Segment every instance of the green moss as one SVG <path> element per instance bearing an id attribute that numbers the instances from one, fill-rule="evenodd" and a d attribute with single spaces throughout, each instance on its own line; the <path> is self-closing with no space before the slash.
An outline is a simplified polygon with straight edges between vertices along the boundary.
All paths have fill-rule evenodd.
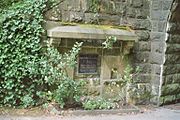
<path id="1" fill-rule="evenodd" d="M 88 24 L 82 24 L 70 22 L 60 22 L 61 25 L 66 26 L 79 26 L 85 28 L 94 28 L 106 30 L 111 29 L 116 29 L 125 30 L 132 31 L 132 29 L 130 27 L 126 26 L 116 26 L 106 25 L 102 25 Z"/>

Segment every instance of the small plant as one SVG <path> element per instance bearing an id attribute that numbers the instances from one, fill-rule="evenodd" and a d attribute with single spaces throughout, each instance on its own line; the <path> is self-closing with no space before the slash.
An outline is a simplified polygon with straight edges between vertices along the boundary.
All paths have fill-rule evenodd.
<path id="1" fill-rule="evenodd" d="M 113 36 L 108 36 L 107 38 L 106 36 L 106 41 L 101 44 L 104 46 L 103 48 L 111 49 L 113 46 L 113 45 L 117 40 L 117 38 Z"/>
<path id="2" fill-rule="evenodd" d="M 124 74 L 122 78 L 123 82 L 125 85 L 135 83 L 135 81 L 134 81 L 136 76 L 138 75 L 140 71 L 141 71 L 139 67 L 136 67 L 135 70 L 129 65 L 128 64 L 124 71 Z"/>
<path id="3" fill-rule="evenodd" d="M 103 109 L 110 109 L 115 108 L 115 103 L 112 102 L 100 97 L 95 98 L 93 100 L 93 98 L 85 100 L 83 103 L 83 108 L 87 110 Z"/>

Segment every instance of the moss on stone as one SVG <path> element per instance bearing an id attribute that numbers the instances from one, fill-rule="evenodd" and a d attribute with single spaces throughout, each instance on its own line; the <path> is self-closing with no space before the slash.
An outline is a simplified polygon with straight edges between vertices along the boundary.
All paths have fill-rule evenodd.
<path id="1" fill-rule="evenodd" d="M 61 25 L 68 26 L 79 26 L 85 28 L 96 28 L 105 30 L 112 29 L 117 29 L 131 31 L 133 30 L 129 27 L 127 26 L 116 26 L 106 25 L 102 25 L 88 24 L 82 24 L 71 22 L 60 22 Z"/>

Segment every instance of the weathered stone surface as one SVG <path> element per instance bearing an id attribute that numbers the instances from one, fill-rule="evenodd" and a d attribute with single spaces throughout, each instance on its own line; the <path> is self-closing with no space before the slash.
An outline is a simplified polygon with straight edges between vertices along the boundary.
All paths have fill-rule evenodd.
<path id="1" fill-rule="evenodd" d="M 180 64 L 180 56 L 177 52 L 177 54 L 166 54 L 166 58 L 165 61 L 166 59 L 165 64 Z"/>
<path id="2" fill-rule="evenodd" d="M 69 18 L 70 16 L 69 21 L 72 22 L 79 22 L 77 23 L 82 22 L 84 21 L 84 13 L 82 12 L 70 12 L 70 14 Z"/>
<path id="3" fill-rule="evenodd" d="M 170 34 L 168 39 L 167 42 L 170 43 L 180 43 L 180 35 L 176 34 Z"/>
<path id="4" fill-rule="evenodd" d="M 163 11 L 159 10 L 154 10 L 152 11 L 151 12 L 151 19 L 154 20 L 160 20 L 161 21 L 169 19 L 168 18 L 169 12 L 170 14 L 169 10 L 164 11 L 166 10 Z"/>
<path id="5" fill-rule="evenodd" d="M 175 94 L 174 87 L 173 89 L 174 84 L 179 84 L 180 72 L 180 61 L 179 48 L 180 38 L 179 31 L 180 29 L 178 21 L 179 21 L 178 17 L 174 16 L 179 14 L 179 12 L 173 15 L 171 22 L 169 28 L 169 37 L 166 42 L 166 36 L 167 19 L 170 13 L 171 5 L 172 0 L 65 0 L 59 5 L 46 13 L 46 20 L 53 21 L 58 21 L 54 24 L 49 23 L 46 27 L 48 29 L 54 27 L 59 26 L 60 22 L 75 22 L 79 23 L 100 24 L 116 25 L 129 26 L 134 29 L 138 38 L 139 42 L 135 44 L 134 55 L 133 62 L 137 63 L 141 67 L 143 71 L 139 76 L 140 80 L 136 82 L 143 83 L 145 85 L 135 85 L 137 89 L 137 97 L 134 92 L 132 95 L 136 97 L 136 101 L 140 101 L 142 104 L 150 100 L 148 99 L 153 99 L 154 103 L 158 102 L 160 78 L 161 69 L 160 65 L 164 64 L 163 71 L 163 87 L 168 85 L 167 89 L 169 89 L 166 94 L 171 96 L 164 96 L 160 98 L 160 104 L 172 101 L 179 98 L 177 95 L 172 97 L 171 94 Z M 86 53 L 92 53 L 101 54 L 103 49 L 95 49 L 81 48 Z M 72 46 L 75 41 L 61 41 L 60 46 Z M 109 50 L 104 53 L 107 55 L 114 55 L 120 52 L 117 48 L 113 50 Z M 91 41 L 96 38 L 90 39 L 92 40 L 87 39 L 85 45 L 86 47 L 93 43 L 95 46 L 99 46 L 101 43 L 96 44 Z M 85 79 L 89 77 L 98 77 L 100 76 L 75 75 L 78 79 L 81 78 Z M 165 42 L 167 43 L 167 48 L 165 62 L 164 61 Z M 150 91 L 155 97 L 151 98 L 148 96 L 151 96 Z M 70 48 L 65 48 L 61 51 L 66 51 Z M 100 62 L 98 65 L 98 69 L 100 72 Z M 74 35 L 68 33 L 70 37 Z M 95 87 L 91 89 L 97 91 Z M 124 40 L 126 38 L 120 37 Z M 100 92 L 95 92 L 98 94 Z M 58 12 L 56 11 L 58 8 Z M 142 86 L 146 86 L 145 88 Z"/>
<path id="6" fill-rule="evenodd" d="M 179 33 L 180 35 L 180 23 L 169 23 L 169 27 L 168 32 L 173 33 L 177 33 L 175 34 Z"/>
<path id="7" fill-rule="evenodd" d="M 139 73 L 144 74 L 146 76 L 147 76 L 149 72 L 150 74 L 152 69 L 151 68 L 151 64 L 147 63 L 143 64 L 135 64 L 135 66 L 138 66 L 140 70 Z"/>
<path id="8" fill-rule="evenodd" d="M 166 33 L 158 32 L 151 32 L 150 35 L 151 41 L 162 41 L 160 42 L 165 41 L 165 39 Z"/>
<path id="9" fill-rule="evenodd" d="M 137 63 L 147 63 L 149 60 L 149 56 L 150 56 L 149 52 L 142 52 L 144 53 L 140 52 L 138 52 L 134 54 L 135 60 L 133 60 Z"/>
<path id="10" fill-rule="evenodd" d="M 153 11 L 154 10 L 162 10 L 162 2 L 164 1 L 153 0 L 152 3 L 151 7 Z"/>
<path id="11" fill-rule="evenodd" d="M 164 56 L 160 53 L 155 52 L 151 52 L 150 59 L 150 63 L 152 64 L 156 64 L 161 65 L 162 64 L 164 60 Z"/>
<path id="12" fill-rule="evenodd" d="M 141 74 L 137 75 L 134 79 L 134 82 L 139 83 L 149 83 L 151 79 L 151 76 L 148 74 Z"/>
<path id="13" fill-rule="evenodd" d="M 86 1 L 82 2 L 81 0 L 65 0 L 60 4 L 59 8 L 62 10 L 69 11 L 74 11 L 78 12 L 82 10 L 82 8 L 85 8 L 81 5 L 85 5 L 83 3 Z"/>
<path id="14" fill-rule="evenodd" d="M 134 28 L 132 29 L 139 30 L 147 30 L 151 29 L 151 24 L 149 20 L 147 18 L 146 20 L 140 19 L 129 19 L 127 20 L 128 24 L 129 24 Z"/>
<path id="15" fill-rule="evenodd" d="M 151 76 L 152 80 L 151 78 L 151 83 L 154 85 L 160 85 L 160 76 L 158 75 L 153 75 Z"/>
<path id="16" fill-rule="evenodd" d="M 163 0 L 163 10 L 170 10 L 171 6 L 173 1 L 171 0 Z"/>
<path id="17" fill-rule="evenodd" d="M 180 73 L 176 74 L 178 75 L 174 75 L 177 77 L 174 77 L 173 82 L 174 83 L 180 83 Z"/>
<path id="18" fill-rule="evenodd" d="M 179 94 L 180 90 L 180 88 L 179 84 L 167 84 L 169 85 L 162 86 L 162 94 L 161 92 L 162 96 L 171 95 Z"/>
<path id="19" fill-rule="evenodd" d="M 128 9 L 127 7 L 126 13 L 127 17 L 134 18 L 136 17 L 135 10 L 134 8 L 129 7 Z"/>
<path id="20" fill-rule="evenodd" d="M 98 19 L 98 14 L 90 13 L 85 13 L 85 23 L 96 24 L 98 24 L 99 18 Z"/>
<path id="21" fill-rule="evenodd" d="M 132 6 L 135 8 L 139 8 L 143 6 L 143 0 L 133 0 L 132 2 Z"/>
<path id="22" fill-rule="evenodd" d="M 69 22 L 70 20 L 70 13 L 67 11 L 62 11 L 62 22 Z"/>
<path id="23" fill-rule="evenodd" d="M 158 41 L 154 42 L 151 42 L 151 51 L 157 53 L 163 53 L 164 51 L 165 43 Z"/>
<path id="24" fill-rule="evenodd" d="M 166 30 L 166 28 L 167 24 L 166 26 L 167 22 L 168 21 L 159 21 L 158 24 L 158 32 L 165 32 Z"/>
<path id="25" fill-rule="evenodd" d="M 116 14 L 116 6 L 115 1 L 108 1 L 102 0 L 104 1 L 101 1 L 99 9 L 99 12 L 102 13 Z"/>
<path id="26" fill-rule="evenodd" d="M 165 96 L 164 99 L 164 104 L 173 103 L 171 102 L 175 101 L 176 98 L 175 95 L 168 95 L 170 96 Z"/>
<path id="27" fill-rule="evenodd" d="M 61 16 L 61 10 L 57 7 L 55 7 L 51 9 L 45 13 L 45 19 L 47 20 L 56 21 L 60 21 L 62 19 Z"/>
<path id="28" fill-rule="evenodd" d="M 151 47 L 150 42 L 139 42 L 139 51 L 145 51 L 143 52 L 147 51 L 150 51 L 151 49 Z"/>
<path id="29" fill-rule="evenodd" d="M 136 85 L 130 85 L 128 88 L 128 96 L 129 96 L 128 100 L 129 102 L 133 102 L 137 104 L 142 104 L 149 103 L 150 99 L 152 98 L 151 93 L 152 89 L 150 84 L 140 84 Z"/>
<path id="30" fill-rule="evenodd" d="M 155 75 L 160 75 L 161 71 L 161 66 L 156 64 L 152 64 L 154 65 L 151 65 L 151 70 L 152 72 L 151 73 Z"/>
<path id="31" fill-rule="evenodd" d="M 165 81 L 166 86 L 168 84 L 176 83 L 180 83 L 180 74 L 174 74 L 170 75 L 167 75 L 164 77 Z"/>
<path id="32" fill-rule="evenodd" d="M 168 64 L 170 65 L 166 65 L 162 68 L 164 68 L 163 73 L 165 75 L 174 74 L 179 73 L 179 68 L 180 70 L 179 66 L 180 67 L 178 64 Z"/>
<path id="33" fill-rule="evenodd" d="M 117 40 L 120 40 L 125 41 L 129 43 L 129 42 L 133 42 L 137 41 L 137 37 L 136 37 L 135 33 L 127 30 L 116 29 L 111 27 L 105 26 L 107 27 L 99 26 L 94 26 L 82 25 L 79 25 L 75 26 L 59 26 L 54 28 L 47 31 L 47 36 L 52 37 L 61 38 L 65 38 L 82 39 L 91 39 L 102 40 L 106 40 L 106 37 L 109 36 L 113 36 L 117 38 Z M 104 29 L 107 28 L 109 29 Z"/>
<path id="34" fill-rule="evenodd" d="M 150 51 L 151 48 L 150 43 L 151 42 L 147 42 L 141 41 L 142 42 L 135 43 L 134 48 L 133 50 L 139 52 L 137 51 L 141 52 L 140 51 L 146 52 L 144 51 Z"/>
<path id="35" fill-rule="evenodd" d="M 180 44 L 167 44 L 167 48 L 166 53 L 180 53 Z"/>
<path id="36" fill-rule="evenodd" d="M 135 33 L 137 34 L 138 38 L 138 40 L 143 41 L 148 41 L 150 37 L 150 35 L 149 31 L 141 30 L 136 30 Z"/>
<path id="37" fill-rule="evenodd" d="M 136 9 L 135 14 L 136 14 L 136 18 L 139 19 L 146 19 L 147 17 L 148 15 L 149 17 L 149 10 L 147 9 Z"/>
<path id="38" fill-rule="evenodd" d="M 120 23 L 120 17 L 117 15 L 101 14 L 98 15 L 98 20 L 99 24 L 108 25 L 119 25 Z"/>

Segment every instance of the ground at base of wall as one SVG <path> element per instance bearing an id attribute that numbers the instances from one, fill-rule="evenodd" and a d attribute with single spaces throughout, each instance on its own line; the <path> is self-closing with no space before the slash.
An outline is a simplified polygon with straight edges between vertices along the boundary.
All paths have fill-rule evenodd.
<path id="1" fill-rule="evenodd" d="M 49 111 L 46 109 L 42 109 L 41 105 L 40 107 L 37 107 L 29 109 L 21 109 L 5 108 L 0 108 L 0 118 L 1 116 L 5 116 L 9 117 L 7 116 L 14 118 L 13 116 L 18 116 L 19 118 L 22 117 L 39 117 L 41 116 L 46 117 L 57 116 L 57 115 Z M 129 112 L 118 114 L 115 115 L 125 115 L 128 114 L 126 115 L 138 114 L 136 115 L 140 114 L 140 116 L 143 112 L 143 114 L 146 113 L 156 112 L 158 108 L 159 109 L 166 109 L 176 111 L 180 111 L 180 103 L 175 103 L 177 104 L 173 104 L 160 107 L 155 106 L 150 104 L 151 105 L 142 105 L 136 106 L 139 108 L 139 112 Z M 62 117 L 62 115 L 58 115 L 60 117 Z M 14 119 L 7 119 L 9 120 L 13 120 Z M 19 120 L 20 119 L 16 119 L 14 120 Z M 72 115 L 67 115 L 70 116 Z"/>

